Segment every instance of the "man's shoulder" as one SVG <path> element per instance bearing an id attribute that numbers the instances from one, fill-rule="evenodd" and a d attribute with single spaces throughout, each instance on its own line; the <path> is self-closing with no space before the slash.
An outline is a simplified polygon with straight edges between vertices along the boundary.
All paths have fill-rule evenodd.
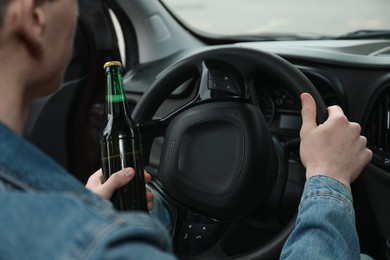
<path id="1" fill-rule="evenodd" d="M 0 123 L 0 181 L 19 189 L 26 190 L 65 190 L 82 189 L 85 187 L 64 169 L 47 155 L 23 137 L 14 132 L 2 123 Z"/>

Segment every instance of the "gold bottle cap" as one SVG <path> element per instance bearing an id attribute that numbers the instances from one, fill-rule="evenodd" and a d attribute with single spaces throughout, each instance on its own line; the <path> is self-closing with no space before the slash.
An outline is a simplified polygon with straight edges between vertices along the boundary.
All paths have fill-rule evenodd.
<path id="1" fill-rule="evenodd" d="M 117 61 L 108 61 L 110 62 L 106 62 L 104 65 L 104 69 L 107 67 L 111 66 L 115 66 L 122 67 L 122 66 L 121 62 Z"/>

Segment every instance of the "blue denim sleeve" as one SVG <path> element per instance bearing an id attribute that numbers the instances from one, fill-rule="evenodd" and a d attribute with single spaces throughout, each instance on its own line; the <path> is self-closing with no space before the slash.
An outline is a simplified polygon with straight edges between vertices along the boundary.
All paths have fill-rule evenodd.
<path id="1" fill-rule="evenodd" d="M 85 188 L 82 183 L 43 153 L 14 133 L 4 125 L 0 123 L 0 200 L 1 204 L 0 217 L 0 259 L 98 259 L 152 259 L 171 260 L 177 258 L 173 254 L 171 237 L 166 228 L 162 223 L 144 212 L 118 212 L 114 210 L 111 204 Z"/>
<path id="2" fill-rule="evenodd" d="M 352 195 L 349 189 L 338 181 L 326 176 L 316 176 L 307 180 L 304 189 L 297 216 L 296 226 L 286 242 L 281 253 L 281 259 L 360 259 L 360 249 L 358 237 L 355 225 L 355 217 L 354 213 Z"/>

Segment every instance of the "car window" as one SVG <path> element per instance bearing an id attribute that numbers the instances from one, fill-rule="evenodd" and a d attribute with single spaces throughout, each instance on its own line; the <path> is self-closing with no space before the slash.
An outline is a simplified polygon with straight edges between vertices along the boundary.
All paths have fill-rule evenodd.
<path id="1" fill-rule="evenodd" d="M 359 30 L 381 30 L 390 29 L 390 0 L 384 0 L 267 0 L 172 0 L 161 0 L 173 14 L 187 26 L 201 32 L 217 35 L 231 36 L 238 35 L 250 35 L 279 34 L 317 36 L 335 37 Z"/>

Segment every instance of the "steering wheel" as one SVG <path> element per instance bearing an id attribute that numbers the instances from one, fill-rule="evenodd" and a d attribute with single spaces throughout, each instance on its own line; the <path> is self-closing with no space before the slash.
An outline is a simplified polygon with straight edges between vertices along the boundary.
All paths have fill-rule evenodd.
<path id="1" fill-rule="evenodd" d="M 279 254 L 284 242 L 294 227 L 295 219 L 291 219 L 277 235 L 268 241 L 249 251 L 235 255 L 226 252 L 226 239 L 233 236 L 232 227 L 266 204 L 277 204 L 274 200 L 270 200 L 271 195 L 278 198 L 282 196 L 288 170 L 283 166 L 288 156 L 280 141 L 273 137 L 258 105 L 254 103 L 253 93 L 248 84 L 260 72 L 276 78 L 298 96 L 304 92 L 311 93 L 317 104 L 317 122 L 322 123 L 327 117 L 326 106 L 317 90 L 302 72 L 284 59 L 274 54 L 250 48 L 235 46 L 206 48 L 190 54 L 167 68 L 158 75 L 150 88 L 142 97 L 133 111 L 133 119 L 139 123 L 143 140 L 144 160 L 148 165 L 151 160 L 150 155 L 155 148 L 155 140 L 163 138 L 163 142 L 158 152 L 159 157 L 152 171 L 157 189 L 177 210 L 174 237 L 174 245 L 179 255 L 184 255 L 186 259 L 263 259 L 274 258 Z M 160 106 L 178 86 L 190 88 L 193 98 L 172 112 L 160 118 L 154 117 Z"/>

